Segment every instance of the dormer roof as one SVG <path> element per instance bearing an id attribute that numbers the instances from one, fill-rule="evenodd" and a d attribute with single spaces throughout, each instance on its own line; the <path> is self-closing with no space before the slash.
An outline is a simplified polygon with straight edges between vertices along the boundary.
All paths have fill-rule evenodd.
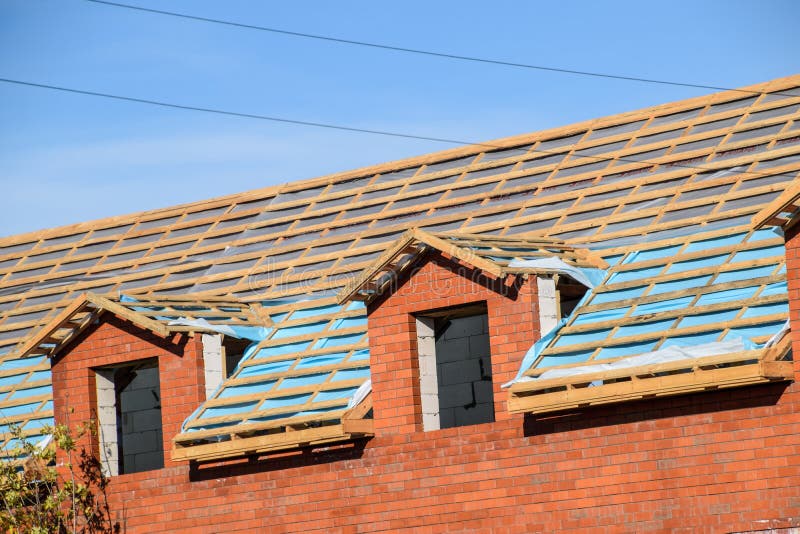
<path id="1" fill-rule="evenodd" d="M 576 268 L 602 269 L 609 266 L 601 257 L 585 249 L 573 247 L 559 240 L 546 238 L 504 237 L 477 234 L 433 233 L 416 228 L 406 232 L 392 244 L 377 259 L 358 274 L 337 296 L 339 304 L 352 300 L 370 301 L 383 292 L 387 285 L 415 264 L 416 260 L 429 250 L 436 250 L 497 278 L 501 278 L 509 274 L 537 273 L 552 274 L 555 269 L 545 263 L 537 264 L 535 260 L 556 258 L 568 266 Z"/>

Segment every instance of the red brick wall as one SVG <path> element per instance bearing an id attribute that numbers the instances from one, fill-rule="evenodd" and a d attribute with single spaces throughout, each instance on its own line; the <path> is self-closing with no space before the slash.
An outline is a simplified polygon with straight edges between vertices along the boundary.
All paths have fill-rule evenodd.
<path id="1" fill-rule="evenodd" d="M 346 446 L 204 466 L 168 464 L 165 469 L 116 477 L 112 483 L 112 506 L 129 532 L 397 532 L 584 532 L 734 532 L 800 526 L 800 387 L 796 384 L 772 384 L 593 408 L 555 416 L 506 418 L 495 423 L 416 433 L 416 411 L 407 409 L 414 377 L 413 365 L 401 362 L 400 351 L 412 349 L 411 325 L 380 322 L 374 326 L 387 329 L 387 351 L 375 356 L 376 389 L 392 385 L 396 393 L 376 402 L 376 415 L 394 419 L 395 427 L 380 424 L 377 437 Z M 109 338 L 86 337 L 63 360 L 92 361 L 94 350 L 128 346 L 144 354 L 163 346 L 163 342 L 152 336 L 140 343 L 134 334 L 144 334 L 119 323 L 97 329 Z M 509 359 L 518 357 L 524 346 L 513 337 L 525 323 L 534 329 L 535 314 L 519 320 L 515 327 L 503 330 L 499 315 L 494 318 L 493 334 L 513 336 L 501 342 Z M 56 389 L 63 387 L 69 374 L 71 391 L 83 391 L 87 381 L 78 376 L 85 365 L 59 369 L 62 361 L 55 364 Z M 430 309 L 430 292 L 415 297 L 401 286 L 396 293 L 398 310 Z M 469 284 L 450 296 L 454 305 L 478 295 L 493 300 L 485 286 L 467 295 Z M 179 356 L 166 351 L 158 356 L 184 370 L 196 356 Z M 432 280 L 447 274 L 439 266 L 427 264 L 420 274 L 429 273 Z M 797 274 L 798 261 L 790 260 L 790 279 Z M 792 303 L 792 318 L 800 320 L 800 306 Z M 169 382 L 162 367 L 162 393 Z M 69 400 L 74 408 L 78 393 L 73 393 Z M 800 289 L 793 279 L 789 291 Z"/>
<path id="2" fill-rule="evenodd" d="M 175 465 L 170 462 L 171 438 L 180 431 L 180 426 L 205 398 L 202 346 L 198 338 L 179 336 L 164 339 L 109 314 L 105 314 L 98 326 L 89 329 L 53 362 L 52 369 L 54 396 L 54 409 L 57 422 L 68 422 L 73 425 L 90 420 L 96 420 L 96 386 L 94 368 L 153 358 L 158 359 L 162 412 L 162 422 L 165 457 L 165 466 Z"/>
<path id="3" fill-rule="evenodd" d="M 198 469 L 183 466 L 119 477 L 113 484 L 112 505 L 125 520 L 127 532 L 398 532 L 552 532 L 570 530 L 577 532 L 734 532 L 800 525 L 800 451 L 800 389 L 795 385 L 767 385 L 596 408 L 564 417 L 505 421 L 422 433 L 383 435 L 351 449 L 333 450 Z"/>
<path id="4" fill-rule="evenodd" d="M 449 259 L 435 252 L 410 277 L 404 278 L 391 293 L 369 305 L 368 312 L 373 403 L 376 434 L 409 433 L 422 431 L 416 324 L 412 314 L 442 308 L 486 301 L 487 307 L 496 421 L 512 417 L 506 409 L 507 393 L 500 385 L 514 378 L 527 351 L 540 336 L 535 277 L 525 281 L 511 277 L 501 281 L 484 275 L 480 272 Z"/>

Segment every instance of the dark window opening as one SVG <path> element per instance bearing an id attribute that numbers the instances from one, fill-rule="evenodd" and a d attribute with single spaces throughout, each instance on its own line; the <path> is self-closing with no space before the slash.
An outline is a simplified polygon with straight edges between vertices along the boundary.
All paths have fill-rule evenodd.
<path id="1" fill-rule="evenodd" d="M 417 317 L 423 420 L 424 430 L 433 430 L 491 422 L 495 420 L 488 322 L 488 316 L 485 303 L 430 313 Z"/>
<path id="2" fill-rule="evenodd" d="M 566 276 L 558 276 L 556 283 L 556 290 L 558 306 L 558 316 L 562 319 L 570 316 L 570 315 L 587 292 L 588 288 Z"/>
<path id="3" fill-rule="evenodd" d="M 97 382 L 98 414 L 104 467 L 110 475 L 133 473 L 162 468 L 164 464 L 163 437 L 161 413 L 161 397 L 158 364 L 157 360 L 147 360 L 128 365 L 96 370 Z"/>
<path id="4" fill-rule="evenodd" d="M 223 358 L 224 366 L 223 373 L 225 378 L 230 378 L 239 363 L 242 359 L 247 348 L 252 342 L 246 339 L 238 339 L 224 335 L 222 341 Z"/>

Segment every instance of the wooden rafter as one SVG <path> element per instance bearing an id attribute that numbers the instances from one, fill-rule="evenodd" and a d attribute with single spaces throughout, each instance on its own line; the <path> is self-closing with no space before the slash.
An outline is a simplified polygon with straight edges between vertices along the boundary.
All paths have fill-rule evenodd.
<path id="1" fill-rule="evenodd" d="M 788 185 L 782 194 L 753 216 L 752 223 L 756 229 L 766 226 L 780 226 L 786 228 L 796 222 L 798 213 L 800 210 L 800 180 L 795 180 Z"/>
<path id="2" fill-rule="evenodd" d="M 90 293 L 82 293 L 47 324 L 21 344 L 14 356 L 18 358 L 24 358 L 36 353 L 53 356 L 63 347 L 75 338 L 104 313 L 108 312 L 163 337 L 177 331 L 204 331 L 203 325 L 186 326 L 170 324 L 175 318 L 197 318 L 207 320 L 214 324 L 261 326 L 263 319 L 256 311 L 257 306 L 226 300 L 205 301 L 186 299 L 168 299 L 152 298 L 133 301 L 116 301 L 106 297 Z"/>

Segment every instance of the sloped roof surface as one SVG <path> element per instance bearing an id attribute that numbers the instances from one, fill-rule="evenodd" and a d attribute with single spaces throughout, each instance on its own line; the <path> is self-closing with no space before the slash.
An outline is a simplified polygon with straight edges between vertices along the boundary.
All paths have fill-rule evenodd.
<path id="1" fill-rule="evenodd" d="M 526 372 L 526 376 L 536 376 L 548 367 L 598 361 L 651 352 L 673 346 L 697 345 L 741 337 L 754 345 L 762 344 L 786 322 L 789 315 L 783 237 L 772 229 L 731 233 L 727 231 L 682 237 L 659 244 L 658 248 L 640 247 L 624 255 L 610 271 L 605 282 L 588 295 Z"/>
<path id="2" fill-rule="evenodd" d="M 197 203 L 0 239 L 0 414 L 8 421 L 28 421 L 24 428 L 36 436 L 37 425 L 53 416 L 47 357 L 33 353 L 20 360 L 17 346 L 60 313 L 78 294 L 88 291 L 103 294 L 219 296 L 274 305 L 276 327 L 242 363 L 236 374 L 187 424 L 187 430 L 213 431 L 213 425 L 237 426 L 255 420 L 314 416 L 320 410 L 338 410 L 366 375 L 366 330 L 363 310 L 336 307 L 334 295 L 403 232 L 412 227 L 437 232 L 547 237 L 594 249 L 616 266 L 609 287 L 597 291 L 617 299 L 634 262 L 645 262 L 632 251 L 657 249 L 656 241 L 682 239 L 698 244 L 703 236 L 742 235 L 740 249 L 762 240 L 749 236 L 751 216 L 776 198 L 800 169 L 800 75 L 747 88 L 746 92 L 725 92 L 550 130 L 316 179 Z M 298 372 L 301 361 L 336 352 L 356 373 L 340 380 L 328 373 L 321 384 L 286 383 L 288 377 L 275 381 L 273 363 L 291 361 L 288 371 Z M 719 250 L 730 270 L 748 269 L 731 249 Z M 663 264 L 657 275 L 685 277 L 670 264 Z M 766 274 L 767 263 L 758 278 L 781 276 L 777 267 Z M 778 253 L 770 247 L 768 259 L 778 266 Z M 676 252 L 689 258 L 693 253 L 685 246 Z M 306 317 L 294 315 L 305 310 L 320 310 Z M 691 266 L 699 277 L 703 266 Z M 279 346 L 286 354 L 270 354 Z"/>

